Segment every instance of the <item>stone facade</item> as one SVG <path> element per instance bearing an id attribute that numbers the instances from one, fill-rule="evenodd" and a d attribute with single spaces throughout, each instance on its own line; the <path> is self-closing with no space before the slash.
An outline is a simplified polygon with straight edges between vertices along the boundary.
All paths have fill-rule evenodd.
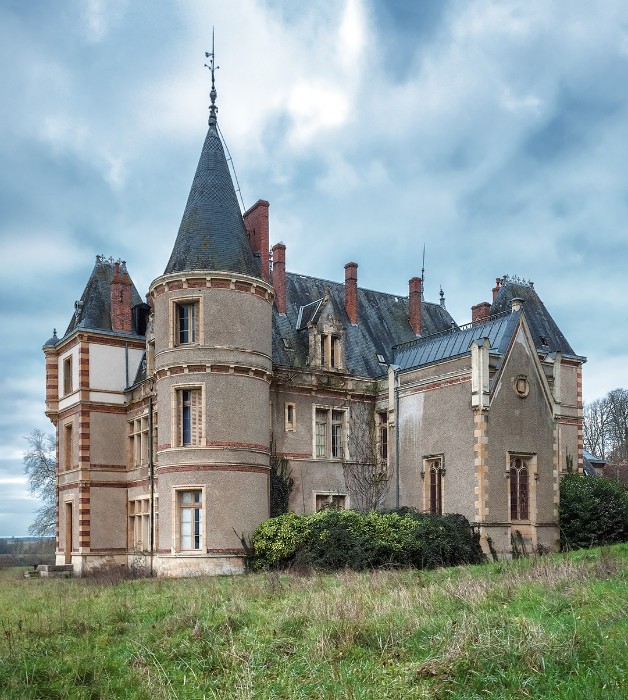
<path id="1" fill-rule="evenodd" d="M 530 284 L 514 278 L 498 278 L 492 301 L 473 305 L 471 325 L 457 326 L 443 304 L 424 301 L 421 278 L 411 278 L 406 298 L 359 288 L 357 263 L 346 263 L 344 285 L 286 272 L 286 245 L 279 243 L 270 248 L 269 204 L 263 199 L 241 216 L 214 120 L 210 126 L 170 261 L 142 301 L 123 262 L 99 257 L 65 334 L 45 343 L 47 414 L 57 429 L 58 463 L 57 564 L 71 564 L 79 571 L 112 563 L 145 567 L 164 576 L 234 573 L 243 570 L 243 541 L 269 513 L 269 466 L 272 451 L 288 459 L 294 482 L 290 505 L 294 511 L 309 513 L 325 507 L 408 507 L 435 512 L 461 513 L 479 528 L 484 546 L 508 555 L 514 535 L 529 549 L 557 547 L 558 478 L 570 462 L 582 465 L 581 357 L 575 354 Z"/>

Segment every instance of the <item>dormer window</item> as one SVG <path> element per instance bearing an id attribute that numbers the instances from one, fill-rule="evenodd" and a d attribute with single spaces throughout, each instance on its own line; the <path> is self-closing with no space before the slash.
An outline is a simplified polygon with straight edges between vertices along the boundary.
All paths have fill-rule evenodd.
<path id="1" fill-rule="evenodd" d="M 342 366 L 341 355 L 341 340 L 339 335 L 322 333 L 320 337 L 320 348 L 321 366 L 328 368 L 338 368 Z"/>

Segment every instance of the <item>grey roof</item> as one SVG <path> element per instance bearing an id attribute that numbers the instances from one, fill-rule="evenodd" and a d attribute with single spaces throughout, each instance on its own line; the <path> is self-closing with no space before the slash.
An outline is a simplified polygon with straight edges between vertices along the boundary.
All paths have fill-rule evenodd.
<path id="1" fill-rule="evenodd" d="M 431 336 L 419 338 L 396 347 L 394 353 L 394 363 L 403 369 L 409 369 L 453 358 L 468 353 L 474 340 L 480 341 L 484 338 L 488 338 L 491 352 L 503 354 L 507 347 L 521 312 L 503 313 L 482 323 L 450 328 L 451 329 Z"/>
<path id="2" fill-rule="evenodd" d="M 320 310 L 321 301 L 327 294 L 335 316 L 345 328 L 345 364 L 349 373 L 365 377 L 379 377 L 385 372 L 385 367 L 379 364 L 376 355 L 380 352 L 388 362 L 392 361 L 392 346 L 416 337 L 408 321 L 408 297 L 399 296 L 358 288 L 358 324 L 351 325 L 344 306 L 344 284 L 293 273 L 286 273 L 286 315 L 279 314 L 275 308 L 273 316 L 273 363 L 283 366 L 307 367 L 309 348 L 307 323 L 316 317 Z M 453 320 L 449 313 L 439 304 L 422 302 L 422 320 L 424 333 L 434 333 L 451 327 Z"/>
<path id="3" fill-rule="evenodd" d="M 261 277 L 261 267 L 250 246 L 222 144 L 216 128 L 213 124 L 208 130 L 172 254 L 165 270 L 165 274 L 185 271 L 202 270 L 236 272 Z"/>
<path id="4" fill-rule="evenodd" d="M 81 297 L 75 306 L 75 312 L 72 317 L 65 333 L 64 338 L 77 329 L 86 329 L 113 332 L 111 321 L 111 284 L 114 274 L 114 260 L 106 259 L 102 256 L 97 256 L 95 265 Z M 143 303 L 134 284 L 131 285 L 131 302 L 132 306 Z"/>
<path id="5" fill-rule="evenodd" d="M 589 461 L 592 465 L 603 466 L 606 464 L 606 460 L 600 458 L 596 456 L 590 452 L 583 448 L 583 458 Z"/>
<path id="6" fill-rule="evenodd" d="M 524 300 L 523 306 L 528 324 L 537 349 L 547 352 L 559 352 L 564 355 L 576 357 L 573 349 L 554 321 L 533 287 L 529 284 L 511 281 L 506 277 L 491 307 L 491 315 L 510 311 L 512 298 L 520 298 Z"/>

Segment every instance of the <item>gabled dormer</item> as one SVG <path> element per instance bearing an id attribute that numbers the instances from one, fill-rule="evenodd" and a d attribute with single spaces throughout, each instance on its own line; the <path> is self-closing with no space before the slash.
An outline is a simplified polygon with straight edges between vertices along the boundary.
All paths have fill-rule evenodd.
<path id="1" fill-rule="evenodd" d="M 326 289 L 324 297 L 301 308 L 299 312 L 298 328 L 308 333 L 309 353 L 309 365 L 313 368 L 342 371 L 346 368 L 344 348 L 345 329 L 335 305 L 329 289 Z"/>

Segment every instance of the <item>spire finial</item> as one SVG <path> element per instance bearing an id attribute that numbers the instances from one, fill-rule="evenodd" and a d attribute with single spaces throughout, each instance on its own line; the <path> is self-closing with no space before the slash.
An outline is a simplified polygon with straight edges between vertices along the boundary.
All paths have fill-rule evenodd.
<path id="1" fill-rule="evenodd" d="M 421 272 L 422 286 L 421 301 L 424 301 L 425 279 L 425 242 L 423 248 L 422 270 Z"/>
<path id="2" fill-rule="evenodd" d="M 218 109 L 215 103 L 216 102 L 217 92 L 215 88 L 215 71 L 219 69 L 219 66 L 215 66 L 214 34 L 214 28 L 212 28 L 212 49 L 211 53 L 205 51 L 205 56 L 210 59 L 208 64 L 204 65 L 210 70 L 211 76 L 211 84 L 210 97 L 211 103 L 209 108 L 210 114 L 208 121 L 209 126 L 215 126 L 217 121 L 217 113 Z"/>

